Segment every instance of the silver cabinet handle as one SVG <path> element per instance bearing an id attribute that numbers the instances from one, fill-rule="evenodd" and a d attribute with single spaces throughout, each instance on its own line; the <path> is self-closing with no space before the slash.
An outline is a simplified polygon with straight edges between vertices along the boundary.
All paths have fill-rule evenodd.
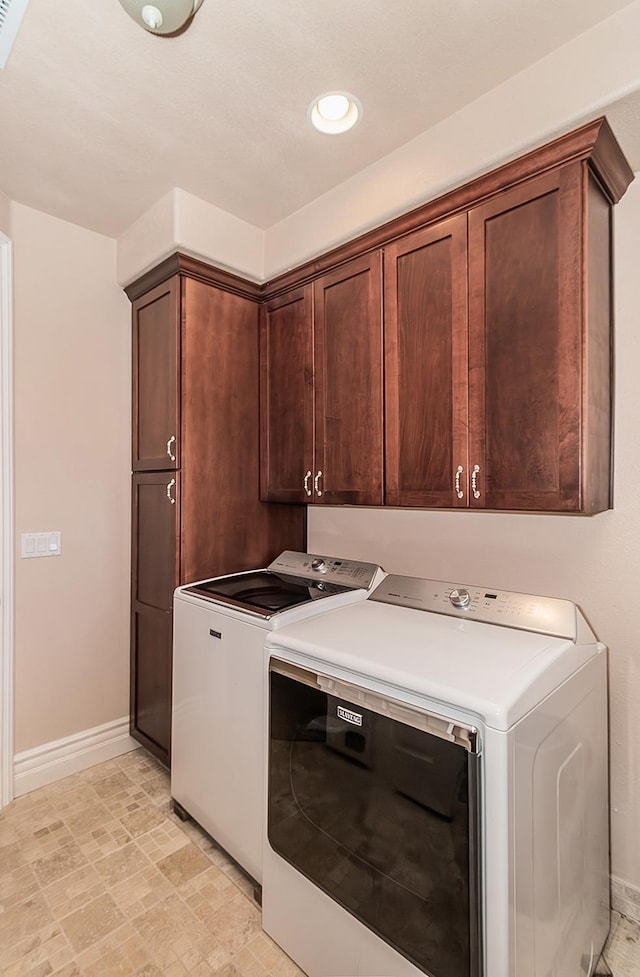
<path id="1" fill-rule="evenodd" d="M 304 480 L 304 491 L 309 498 L 312 494 L 312 492 L 309 486 L 309 481 L 312 475 L 311 470 L 308 470 L 305 475 Z"/>
<path id="2" fill-rule="evenodd" d="M 458 500 L 464 498 L 464 493 L 461 487 L 461 475 L 463 474 L 464 470 L 463 466 L 458 465 L 455 475 L 455 489 Z"/>
<path id="3" fill-rule="evenodd" d="M 166 452 L 170 459 L 170 460 L 175 461 L 177 456 L 172 452 L 172 444 L 175 444 L 176 440 L 176 436 L 173 434 L 167 442 Z"/>
<path id="4" fill-rule="evenodd" d="M 476 464 L 473 468 L 471 482 L 473 495 L 475 499 L 479 498 L 481 493 L 477 487 L 477 477 L 480 471 L 480 466 Z"/>
<path id="5" fill-rule="evenodd" d="M 167 497 L 171 504 L 176 504 L 176 498 L 172 497 L 171 492 L 172 488 L 176 485 L 176 480 L 172 478 L 168 484 L 167 483 L 166 489 Z"/>
<path id="6" fill-rule="evenodd" d="M 314 478 L 314 487 L 316 494 L 319 497 L 323 495 L 322 491 L 319 487 L 319 481 L 323 474 L 319 469 Z"/>

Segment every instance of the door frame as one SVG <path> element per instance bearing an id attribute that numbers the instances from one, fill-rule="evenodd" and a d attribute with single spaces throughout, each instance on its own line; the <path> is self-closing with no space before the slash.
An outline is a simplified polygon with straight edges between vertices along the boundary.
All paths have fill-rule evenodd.
<path id="1" fill-rule="evenodd" d="M 13 771 L 14 733 L 14 503 L 13 476 L 13 257 L 11 240 L 0 231 L 0 455 L 1 463 L 0 490 L 0 607 L 1 630 L 0 635 L 0 810 L 13 799 L 14 782 Z"/>

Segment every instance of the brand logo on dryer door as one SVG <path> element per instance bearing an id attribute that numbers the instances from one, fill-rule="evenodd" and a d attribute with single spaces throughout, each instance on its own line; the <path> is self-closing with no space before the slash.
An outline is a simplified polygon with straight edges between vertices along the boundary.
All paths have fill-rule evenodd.
<path id="1" fill-rule="evenodd" d="M 337 716 L 347 722 L 357 726 L 362 726 L 363 722 L 362 714 L 357 713 L 340 705 L 337 705 Z"/>

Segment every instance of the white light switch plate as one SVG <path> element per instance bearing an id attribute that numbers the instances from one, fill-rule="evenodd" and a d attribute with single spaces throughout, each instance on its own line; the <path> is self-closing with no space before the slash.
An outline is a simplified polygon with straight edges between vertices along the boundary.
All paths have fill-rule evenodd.
<path id="1" fill-rule="evenodd" d="M 30 558 L 54 556 L 60 555 L 61 551 L 61 533 L 58 531 L 54 532 L 26 533 L 21 533 L 21 558 Z"/>

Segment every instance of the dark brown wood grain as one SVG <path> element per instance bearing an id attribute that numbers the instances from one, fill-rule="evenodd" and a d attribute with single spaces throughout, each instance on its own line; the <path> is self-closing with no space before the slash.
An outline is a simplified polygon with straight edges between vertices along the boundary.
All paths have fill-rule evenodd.
<path id="1" fill-rule="evenodd" d="M 171 736 L 172 659 L 172 612 L 143 605 L 133 607 L 131 633 L 131 660 L 130 723 L 131 735 L 162 762 L 165 766 L 170 766 Z"/>
<path id="2" fill-rule="evenodd" d="M 132 481 L 132 579 L 130 721 L 130 733 L 166 765 L 170 762 L 172 651 L 172 594 L 179 581 L 179 550 L 177 544 L 180 516 L 179 473 L 174 471 L 134 474 Z"/>
<path id="3" fill-rule="evenodd" d="M 300 265 L 266 282 L 261 288 L 261 297 L 268 299 L 297 285 L 312 281 L 316 277 L 365 252 L 384 247 L 404 235 L 448 216 L 465 211 L 526 180 L 570 162 L 589 159 L 600 179 L 605 193 L 613 204 L 618 201 L 633 178 L 633 173 L 612 133 L 606 118 L 600 117 L 463 185 Z"/>
<path id="4" fill-rule="evenodd" d="M 259 473 L 259 401 L 258 304 L 191 279 L 184 279 L 182 355 L 182 427 L 183 447 L 181 537 L 181 582 L 263 566 L 285 548 L 304 549 L 304 512 L 300 507 L 276 506 L 260 502 Z"/>
<path id="5" fill-rule="evenodd" d="M 613 505 L 612 463 L 611 459 L 612 445 L 613 388 L 612 321 L 612 215 L 611 208 L 597 181 L 589 173 L 586 200 L 587 211 L 585 229 L 586 245 L 583 272 L 585 276 L 585 336 L 582 352 L 583 373 L 584 427 L 582 467 L 584 488 L 583 503 L 584 511 L 589 513 L 601 511 Z"/>
<path id="6" fill-rule="evenodd" d="M 172 607 L 173 592 L 180 580 L 180 552 L 177 543 L 180 530 L 180 473 L 175 471 L 134 474 L 132 480 L 132 599 L 134 604 L 143 604 L 170 611 Z"/>
<path id="7" fill-rule="evenodd" d="M 133 477 L 132 552 L 131 735 L 168 765 L 170 756 L 172 647 L 172 597 L 175 586 L 197 579 L 264 566 L 285 548 L 304 550 L 306 544 L 305 507 L 261 503 L 259 496 L 259 404 L 258 305 L 255 301 L 185 275 L 159 285 L 133 303 L 133 325 L 137 346 L 134 355 L 134 403 L 155 439 L 145 435 L 142 442 L 166 446 L 165 432 L 157 436 L 154 429 L 167 421 L 167 402 L 174 404 L 180 469 L 168 469 L 168 455 L 151 459 L 165 470 L 136 472 Z M 153 452 L 147 451 L 144 460 L 147 465 Z"/>
<path id="8" fill-rule="evenodd" d="M 469 334 L 469 406 L 470 428 L 469 461 L 471 472 L 477 464 L 478 499 L 471 493 L 470 504 L 475 507 L 545 511 L 580 511 L 582 507 L 581 480 L 581 406 L 582 330 L 581 277 L 582 255 L 582 163 L 571 164 L 528 182 L 469 212 L 470 291 Z"/>
<path id="9" fill-rule="evenodd" d="M 238 275 L 219 268 L 181 252 L 177 251 L 156 266 L 125 287 L 125 292 L 132 302 L 145 295 L 159 285 L 179 275 L 186 276 L 203 283 L 213 285 L 224 290 L 257 302 L 263 296 L 263 290 L 260 284 L 245 279 Z"/>
<path id="10" fill-rule="evenodd" d="M 313 472 L 316 479 L 313 501 L 334 504 L 382 505 L 384 497 L 382 258 L 380 251 L 357 259 L 314 282 L 315 438 L 315 458 Z"/>
<path id="11" fill-rule="evenodd" d="M 405 237 L 385 249 L 385 336 L 387 504 L 397 506 L 447 507 L 468 504 L 467 419 L 467 215 L 459 215 Z M 456 491 L 456 473 L 460 487 L 461 497 Z"/>
<path id="12" fill-rule="evenodd" d="M 179 454 L 180 450 L 178 425 L 179 383 L 179 284 L 175 279 L 158 286 L 133 304 L 132 397 L 132 467 L 134 471 L 149 471 L 180 467 Z M 170 449 L 175 458 L 172 462 L 166 445 L 172 437 Z"/>
<path id="13" fill-rule="evenodd" d="M 260 422 L 261 426 L 261 498 L 268 501 L 304 503 L 310 501 L 313 483 L 314 457 L 313 401 L 314 391 L 313 326 L 313 291 L 308 286 L 290 292 L 266 304 L 262 309 L 260 322 L 261 398 Z"/>

